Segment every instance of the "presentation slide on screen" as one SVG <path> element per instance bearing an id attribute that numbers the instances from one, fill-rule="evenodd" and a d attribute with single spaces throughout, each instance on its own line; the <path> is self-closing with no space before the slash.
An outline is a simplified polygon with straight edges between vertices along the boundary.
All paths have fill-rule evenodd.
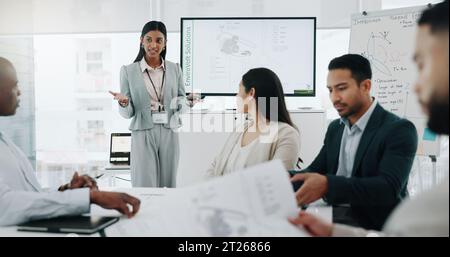
<path id="1" fill-rule="evenodd" d="M 182 63 L 187 91 L 208 94 L 234 94 L 238 92 L 238 87 L 243 75 L 250 69 L 262 67 L 271 69 L 279 76 L 284 88 L 285 94 L 310 95 L 314 94 L 315 39 L 315 19 L 182 19 Z"/>
<path id="2" fill-rule="evenodd" d="M 117 136 L 112 138 L 112 152 L 115 153 L 119 153 L 130 152 L 131 150 L 131 137 L 123 136 Z"/>

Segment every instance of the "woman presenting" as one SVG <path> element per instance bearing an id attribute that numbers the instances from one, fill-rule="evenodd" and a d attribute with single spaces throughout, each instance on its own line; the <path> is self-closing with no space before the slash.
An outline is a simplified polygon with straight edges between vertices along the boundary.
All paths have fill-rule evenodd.
<path id="1" fill-rule="evenodd" d="M 119 103 L 119 113 L 126 119 L 132 119 L 130 127 L 132 134 L 131 167 L 131 177 L 133 187 L 176 187 L 176 175 L 179 159 L 179 136 L 174 130 L 181 126 L 181 121 L 179 115 L 193 104 L 188 102 L 186 98 L 182 72 L 179 65 L 165 60 L 167 49 L 167 30 L 163 23 L 156 21 L 152 21 L 144 25 L 140 39 L 140 48 L 139 53 L 134 63 L 121 67 L 120 78 L 120 93 L 110 92 Z"/>

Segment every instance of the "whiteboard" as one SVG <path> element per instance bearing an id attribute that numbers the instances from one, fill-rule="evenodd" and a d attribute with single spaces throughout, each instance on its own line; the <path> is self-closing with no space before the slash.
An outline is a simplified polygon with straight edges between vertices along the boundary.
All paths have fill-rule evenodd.
<path id="1" fill-rule="evenodd" d="M 181 61 L 186 89 L 187 91 L 212 95 L 235 95 L 238 91 L 242 77 L 249 69 L 264 67 L 273 70 L 280 78 L 286 95 L 315 96 L 315 36 L 316 18 L 182 18 L 182 24 Z"/>
<path id="2" fill-rule="evenodd" d="M 408 119 L 415 124 L 418 131 L 419 140 L 418 155 L 431 156 L 431 155 L 438 156 L 440 151 L 439 138 L 426 128 L 427 118 L 423 113 L 418 102 L 417 96 L 414 92 L 414 86 L 418 72 L 413 60 L 417 23 L 422 11 L 427 7 L 416 7 L 399 9 L 352 15 L 350 46 L 349 52 L 365 56 L 371 63 L 373 74 L 373 85 L 372 94 L 384 108 L 400 116 Z"/>

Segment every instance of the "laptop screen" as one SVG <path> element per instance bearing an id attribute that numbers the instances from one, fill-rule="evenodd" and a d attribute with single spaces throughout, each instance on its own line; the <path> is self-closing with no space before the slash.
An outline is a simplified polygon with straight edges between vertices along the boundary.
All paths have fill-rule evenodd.
<path id="1" fill-rule="evenodd" d="M 128 164 L 130 163 L 131 141 L 131 133 L 112 133 L 111 136 L 110 158 L 110 163 L 115 164 Z"/>

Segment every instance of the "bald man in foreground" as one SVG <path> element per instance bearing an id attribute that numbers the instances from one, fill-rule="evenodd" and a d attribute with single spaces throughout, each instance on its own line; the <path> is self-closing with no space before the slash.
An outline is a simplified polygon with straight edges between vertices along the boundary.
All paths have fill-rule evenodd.
<path id="1" fill-rule="evenodd" d="M 95 181 L 87 176 L 79 176 L 76 172 L 70 183 L 62 186 L 57 191 L 51 192 L 43 190 L 38 182 L 32 167 L 24 153 L 10 140 L 2 133 L 0 127 L 0 226 L 16 225 L 31 220 L 70 215 L 78 215 L 90 212 L 90 204 L 96 204 L 107 209 L 115 209 L 131 218 L 139 211 L 140 201 L 132 196 L 122 193 L 98 191 Z M 19 102 L 20 91 L 18 87 L 18 81 L 15 69 L 11 62 L 4 58 L 0 57 L 0 116 L 11 116 L 15 115 Z"/>

